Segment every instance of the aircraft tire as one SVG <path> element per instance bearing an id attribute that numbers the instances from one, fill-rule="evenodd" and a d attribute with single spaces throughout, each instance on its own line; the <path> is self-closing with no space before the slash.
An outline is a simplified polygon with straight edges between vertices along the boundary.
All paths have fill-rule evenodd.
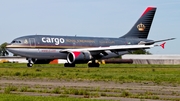
<path id="1" fill-rule="evenodd" d="M 75 64 L 66 63 L 65 62 L 64 67 L 75 67 Z"/>
<path id="2" fill-rule="evenodd" d="M 101 65 L 98 63 L 90 63 L 89 62 L 88 67 L 99 67 Z"/>
<path id="3" fill-rule="evenodd" d="M 34 65 L 31 63 L 27 63 L 27 67 L 32 67 Z"/>

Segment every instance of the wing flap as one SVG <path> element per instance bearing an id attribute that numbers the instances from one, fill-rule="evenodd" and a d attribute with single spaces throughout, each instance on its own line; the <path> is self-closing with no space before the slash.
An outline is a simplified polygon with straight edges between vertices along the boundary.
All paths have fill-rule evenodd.
<path id="1" fill-rule="evenodd" d="M 82 48 L 78 49 L 80 48 L 76 49 L 64 49 L 59 52 L 63 52 L 78 51 L 91 51 L 89 52 L 98 51 L 107 51 L 105 50 L 114 51 L 120 51 L 129 50 L 144 49 L 148 49 L 155 46 L 156 45 L 117 45 L 113 46 L 105 47 L 100 47 L 86 48 Z"/>

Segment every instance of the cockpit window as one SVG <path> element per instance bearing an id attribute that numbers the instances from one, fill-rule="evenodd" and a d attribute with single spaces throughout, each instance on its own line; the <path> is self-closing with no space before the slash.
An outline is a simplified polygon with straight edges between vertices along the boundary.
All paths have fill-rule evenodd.
<path id="1" fill-rule="evenodd" d="M 22 43 L 22 42 L 18 40 L 14 40 L 14 41 L 11 42 L 13 43 Z"/>

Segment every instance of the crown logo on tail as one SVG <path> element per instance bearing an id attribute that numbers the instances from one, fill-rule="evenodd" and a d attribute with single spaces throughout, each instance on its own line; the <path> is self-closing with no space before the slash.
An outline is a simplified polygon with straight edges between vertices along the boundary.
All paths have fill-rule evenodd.
<path id="1" fill-rule="evenodd" d="M 145 29 L 145 25 L 141 23 L 137 25 L 137 29 L 140 31 L 144 31 Z"/>

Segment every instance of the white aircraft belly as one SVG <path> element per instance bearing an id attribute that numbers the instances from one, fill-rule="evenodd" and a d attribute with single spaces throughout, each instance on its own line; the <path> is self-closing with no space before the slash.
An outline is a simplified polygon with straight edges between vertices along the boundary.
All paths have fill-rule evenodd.
<path id="1" fill-rule="evenodd" d="M 37 58 L 42 59 L 40 58 L 45 59 L 43 58 L 49 59 L 60 58 L 65 59 L 67 55 L 66 53 L 62 53 L 58 52 L 62 49 L 42 49 L 28 48 L 8 48 L 9 51 L 13 53 L 21 56 L 33 58 Z"/>

